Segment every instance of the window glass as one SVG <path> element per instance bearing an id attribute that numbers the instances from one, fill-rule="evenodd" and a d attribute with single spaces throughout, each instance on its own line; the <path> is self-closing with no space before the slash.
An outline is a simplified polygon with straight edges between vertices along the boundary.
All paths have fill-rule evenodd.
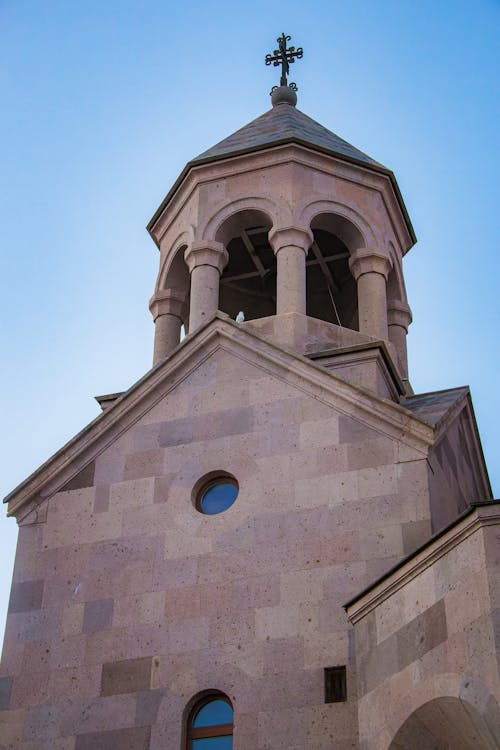
<path id="1" fill-rule="evenodd" d="M 193 750 L 232 750 L 233 746 L 233 736 L 223 736 L 225 737 L 220 737 L 197 739 L 192 740 L 192 746 Z"/>
<path id="2" fill-rule="evenodd" d="M 233 750 L 233 708 L 228 699 L 222 694 L 212 693 L 211 698 L 204 697 L 193 707 L 188 721 L 187 732 L 187 750 Z"/>
<path id="3" fill-rule="evenodd" d="M 194 727 L 211 726 L 222 724 L 232 724 L 233 720 L 233 711 L 230 705 L 227 701 L 220 699 L 216 699 L 204 705 L 198 712 L 195 717 L 193 724 Z"/>
<path id="4" fill-rule="evenodd" d="M 202 491 L 199 503 L 199 509 L 206 514 L 218 514 L 228 509 L 234 502 L 238 494 L 238 487 L 232 482 L 226 479 L 222 479 L 213 483 L 204 491 Z"/>

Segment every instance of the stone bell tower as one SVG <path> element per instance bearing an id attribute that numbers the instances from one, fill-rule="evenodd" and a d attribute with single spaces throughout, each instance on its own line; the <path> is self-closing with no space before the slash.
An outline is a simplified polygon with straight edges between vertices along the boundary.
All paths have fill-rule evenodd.
<path id="1" fill-rule="evenodd" d="M 181 323 L 190 335 L 219 311 L 235 318 L 240 310 L 245 314 L 245 326 L 307 356 L 320 356 L 321 362 L 359 385 L 395 400 L 412 393 L 408 378 L 406 335 L 411 319 L 401 261 L 416 239 L 395 179 L 390 171 L 296 109 L 297 93 L 286 85 L 273 89 L 272 109 L 189 163 L 147 227 L 160 251 L 160 271 L 150 306 L 155 322 L 154 363 L 169 355 L 179 343 Z"/>
<path id="2" fill-rule="evenodd" d="M 414 395 L 408 377 L 406 338 L 410 319 L 401 261 L 416 240 L 393 173 L 298 110 L 295 89 L 287 82 L 288 64 L 301 55 L 282 34 L 277 51 L 265 61 L 283 66 L 280 85 L 272 91 L 272 109 L 188 163 L 147 227 L 160 252 L 160 269 L 150 306 L 155 325 L 154 366 L 124 393 L 98 397 L 103 412 L 5 498 L 20 527 L 0 677 L 0 750 L 422 750 L 494 750 L 500 741 L 500 681 L 495 616 L 500 611 L 499 508 L 491 493 L 468 387 Z"/>

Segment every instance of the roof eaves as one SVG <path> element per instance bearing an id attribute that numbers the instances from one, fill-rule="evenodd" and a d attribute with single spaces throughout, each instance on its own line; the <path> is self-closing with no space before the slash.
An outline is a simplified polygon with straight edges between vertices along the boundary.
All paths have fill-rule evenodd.
<path id="1" fill-rule="evenodd" d="M 370 170 L 384 175 L 389 178 L 405 221 L 412 243 L 416 244 L 417 238 L 393 171 L 373 161 L 373 163 L 344 154 L 340 154 L 333 150 L 311 143 L 306 140 L 293 136 L 276 140 L 266 144 L 238 149 L 227 154 L 218 154 L 203 158 L 198 157 L 188 162 L 147 225 L 147 230 L 159 248 L 159 245 L 152 233 L 155 224 L 169 203 L 192 168 L 228 159 L 237 158 L 246 154 L 267 150 L 279 146 L 295 143 L 311 150 L 333 156 L 338 159 Z"/>

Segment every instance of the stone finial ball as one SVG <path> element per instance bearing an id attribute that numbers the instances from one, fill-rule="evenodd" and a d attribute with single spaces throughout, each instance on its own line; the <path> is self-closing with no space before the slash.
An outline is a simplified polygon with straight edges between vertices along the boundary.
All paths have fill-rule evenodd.
<path id="1" fill-rule="evenodd" d="M 296 107 L 297 101 L 297 95 L 295 91 L 288 86 L 280 86 L 275 88 L 271 93 L 272 103 L 273 107 L 282 104 L 288 104 Z"/>

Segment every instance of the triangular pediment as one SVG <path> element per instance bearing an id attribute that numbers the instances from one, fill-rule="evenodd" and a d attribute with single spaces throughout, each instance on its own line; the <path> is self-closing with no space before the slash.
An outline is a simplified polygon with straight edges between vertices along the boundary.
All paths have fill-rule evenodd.
<path id="1" fill-rule="evenodd" d="M 307 395 L 327 410 L 332 408 L 362 425 L 402 444 L 424 456 L 434 440 L 434 430 L 401 406 L 353 385 L 314 362 L 274 343 L 218 313 L 211 321 L 184 340 L 174 352 L 150 371 L 12 492 L 6 499 L 9 514 L 24 516 L 53 494 L 65 488 L 99 456 L 125 435 L 130 428 L 147 415 L 160 408 L 166 422 L 175 419 L 175 401 L 187 381 L 192 384 L 207 378 L 211 362 L 224 355 L 227 375 L 224 387 L 235 386 L 251 371 L 258 370 L 270 389 L 268 400 L 284 398 L 284 394 L 291 391 Z M 214 398 L 224 398 L 224 393 L 214 388 Z"/>

